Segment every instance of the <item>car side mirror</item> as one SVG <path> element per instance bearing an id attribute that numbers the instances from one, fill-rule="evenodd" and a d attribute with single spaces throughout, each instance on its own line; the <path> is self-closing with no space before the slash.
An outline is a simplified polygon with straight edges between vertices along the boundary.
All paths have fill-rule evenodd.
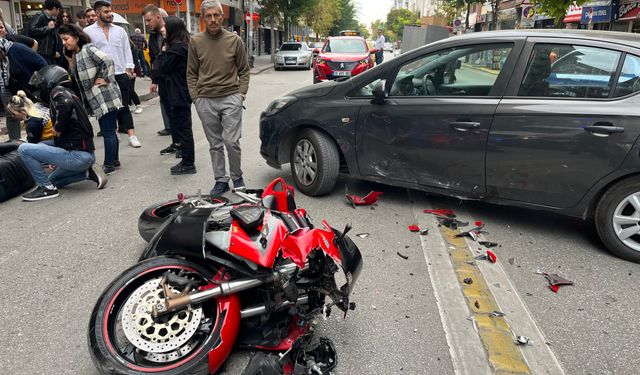
<path id="1" fill-rule="evenodd" d="M 378 82 L 375 86 L 372 93 L 374 97 L 371 101 L 372 104 L 384 104 L 387 96 L 386 87 L 386 80 L 383 79 Z"/>
<path id="2" fill-rule="evenodd" d="M 375 48 L 371 48 L 369 51 L 370 54 L 374 54 L 378 52 L 377 51 Z"/>

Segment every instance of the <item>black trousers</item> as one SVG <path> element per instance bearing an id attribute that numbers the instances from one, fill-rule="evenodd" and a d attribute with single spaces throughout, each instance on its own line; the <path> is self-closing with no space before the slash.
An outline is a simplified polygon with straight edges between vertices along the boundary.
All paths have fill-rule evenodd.
<path id="1" fill-rule="evenodd" d="M 192 128 L 192 124 L 191 107 L 183 107 L 181 106 L 168 108 L 167 114 L 170 118 L 172 135 L 175 139 L 175 143 L 179 143 L 182 154 L 182 163 L 185 165 L 194 165 L 194 142 Z"/>
<path id="2" fill-rule="evenodd" d="M 129 76 L 125 72 L 125 74 L 116 75 L 116 81 L 120 89 L 121 95 L 121 99 L 123 107 L 118 112 L 117 118 L 118 126 L 118 131 L 127 131 L 134 128 L 133 117 L 129 109 L 129 105 L 131 88 L 131 84 Z"/>
<path id="3" fill-rule="evenodd" d="M 141 104 L 141 102 L 138 95 L 135 90 L 135 85 L 136 77 L 135 77 L 130 80 L 131 85 L 130 92 L 130 102 L 127 104 L 133 104 L 137 106 Z"/>

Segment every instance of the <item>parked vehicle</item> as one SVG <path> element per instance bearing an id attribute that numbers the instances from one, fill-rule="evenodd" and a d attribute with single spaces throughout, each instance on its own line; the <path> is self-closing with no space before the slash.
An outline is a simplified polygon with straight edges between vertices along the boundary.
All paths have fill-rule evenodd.
<path id="1" fill-rule="evenodd" d="M 345 313 L 356 306 L 349 297 L 362 267 L 362 257 L 358 248 L 346 235 L 350 227 L 341 232 L 330 227 L 325 220 L 320 227 L 314 227 L 304 209 L 296 207 L 293 189 L 280 178 L 273 181 L 265 190 L 238 193 L 246 202 L 234 205 L 207 197 L 191 197 L 152 206 L 144 212 L 155 211 L 160 207 L 171 212 L 156 230 L 137 264 L 121 274 L 107 287 L 95 305 L 89 324 L 89 348 L 96 367 L 102 374 L 203 374 L 216 373 L 235 345 L 275 353 L 254 356 L 249 366 L 251 374 L 283 372 L 283 368 L 299 368 L 302 373 L 329 373 L 337 364 L 335 349 L 329 339 L 321 338 L 318 345 L 311 342 L 313 332 L 312 321 L 322 314 L 328 316 L 334 306 Z M 338 288 L 334 274 L 343 270 L 345 283 Z M 149 225 L 139 229 L 144 238 L 149 232 Z M 141 221 L 150 220 L 143 214 Z M 327 296 L 333 302 L 325 303 Z"/>
<path id="2" fill-rule="evenodd" d="M 386 52 L 392 52 L 393 50 L 393 44 L 390 42 L 385 42 L 383 46 L 383 50 Z"/>
<path id="3" fill-rule="evenodd" d="M 305 43 L 299 42 L 286 42 L 281 45 L 280 49 L 277 50 L 276 55 L 276 59 L 274 63 L 274 69 L 277 70 L 291 68 L 303 68 L 308 70 L 311 69 L 312 63 L 312 52 Z"/>
<path id="4" fill-rule="evenodd" d="M 313 63 L 313 79 L 314 83 L 341 78 L 355 76 L 373 67 L 375 63 L 370 54 L 376 51 L 370 50 L 366 42 L 362 37 L 356 36 L 345 36 L 343 37 L 330 37 L 325 43 L 322 50 L 314 50 L 318 55 L 316 59 Z"/>
<path id="5" fill-rule="evenodd" d="M 314 42 L 309 45 L 309 48 L 312 52 L 312 67 L 318 55 L 320 50 L 322 50 L 323 47 L 325 43 L 324 41 L 322 42 Z"/>
<path id="6" fill-rule="evenodd" d="M 367 180 L 447 195 L 557 212 L 586 219 L 593 218 L 600 238 L 611 251 L 622 258 L 640 262 L 640 136 L 640 40 L 635 34 L 572 30 L 518 31 L 476 33 L 442 40 L 406 53 L 389 62 L 343 82 L 332 82 L 300 89 L 273 101 L 262 115 L 260 127 L 261 153 L 270 165 L 276 167 L 289 162 L 296 186 L 307 195 L 322 195 L 332 191 L 340 173 Z"/>

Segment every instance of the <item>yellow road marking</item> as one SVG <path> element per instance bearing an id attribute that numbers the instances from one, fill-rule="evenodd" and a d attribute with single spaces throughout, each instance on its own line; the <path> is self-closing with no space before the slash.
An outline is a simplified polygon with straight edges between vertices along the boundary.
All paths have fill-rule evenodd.
<path id="1" fill-rule="evenodd" d="M 514 342 L 514 338 L 508 323 L 504 317 L 492 317 L 491 313 L 500 309 L 487 284 L 485 279 L 475 262 L 473 255 L 464 238 L 456 238 L 457 231 L 452 230 L 444 226 L 439 226 L 440 231 L 448 244 L 451 261 L 466 300 L 475 320 L 480 338 L 487 353 L 490 364 L 496 374 L 532 374 L 524 359 L 521 352 Z M 467 278 L 471 278 L 474 282 L 469 285 L 463 282 Z"/>

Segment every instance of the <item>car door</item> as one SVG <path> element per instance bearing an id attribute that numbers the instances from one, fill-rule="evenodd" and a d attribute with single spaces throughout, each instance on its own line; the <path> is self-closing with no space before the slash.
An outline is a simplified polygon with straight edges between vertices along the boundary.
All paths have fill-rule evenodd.
<path id="1" fill-rule="evenodd" d="M 574 207 L 594 184 L 620 166 L 640 133 L 640 114 L 634 94 L 640 87 L 640 58 L 628 52 L 633 52 L 632 48 L 598 41 L 549 38 L 530 38 L 505 96 L 497 110 L 489 137 L 487 155 L 487 182 L 488 194 L 499 198 L 561 208 Z"/>
<path id="2" fill-rule="evenodd" d="M 485 192 L 485 157 L 486 143 L 492 119 L 522 43 L 511 41 L 494 43 L 476 43 L 443 49 L 422 55 L 402 63 L 387 82 L 388 97 L 383 104 L 368 104 L 361 107 L 356 134 L 356 149 L 360 171 L 363 177 L 374 180 L 398 181 L 480 195 Z"/>

